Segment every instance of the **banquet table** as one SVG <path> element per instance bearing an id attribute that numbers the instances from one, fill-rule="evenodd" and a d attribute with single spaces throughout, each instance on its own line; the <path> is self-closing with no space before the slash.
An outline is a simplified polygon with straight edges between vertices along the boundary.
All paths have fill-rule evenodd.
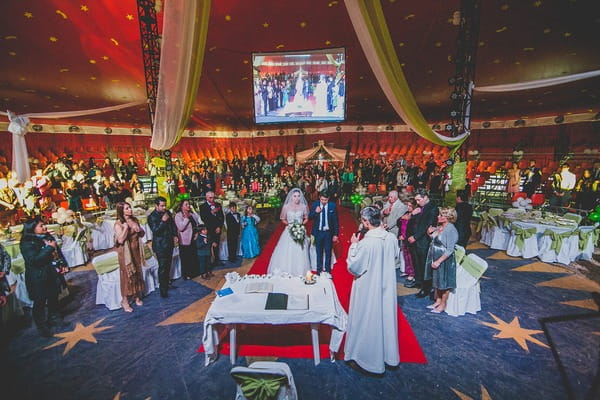
<path id="1" fill-rule="evenodd" d="M 505 226 L 507 221 L 525 229 L 536 228 L 536 234 L 541 235 L 547 230 L 551 230 L 560 233 L 571 232 L 577 229 L 578 225 L 575 221 L 564 218 L 557 215 L 549 213 L 544 216 L 525 213 L 504 213 L 498 218 L 500 227 Z"/>
<path id="2" fill-rule="evenodd" d="M 221 297 L 217 296 L 211 305 L 206 316 L 204 324 L 203 344 L 206 357 L 206 366 L 217 359 L 219 340 L 219 325 L 230 325 L 230 360 L 233 365 L 236 360 L 236 342 L 237 326 L 245 324 L 278 325 L 297 324 L 310 324 L 314 360 L 315 366 L 320 363 L 318 336 L 319 323 L 332 326 L 332 332 L 329 347 L 332 357 L 339 349 L 347 322 L 347 315 L 340 303 L 334 285 L 330 279 L 318 277 L 315 284 L 307 285 L 302 278 L 287 276 L 268 276 L 248 275 L 237 280 L 229 279 L 222 288 L 231 288 L 234 293 Z M 296 297 L 308 296 L 308 309 L 265 310 L 268 293 L 264 292 L 256 293 L 247 293 L 248 287 L 252 288 L 257 283 L 271 283 L 273 293 L 284 293 Z"/>

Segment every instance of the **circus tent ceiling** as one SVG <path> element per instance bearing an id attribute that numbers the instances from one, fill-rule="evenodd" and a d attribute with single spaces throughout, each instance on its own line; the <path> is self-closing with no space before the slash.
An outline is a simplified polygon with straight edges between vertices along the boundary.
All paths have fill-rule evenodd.
<path id="1" fill-rule="evenodd" d="M 19 113 L 67 111 L 103 107 L 142 100 L 146 98 L 136 0 L 88 0 L 4 0 L 0 20 L 0 109 Z M 347 122 L 359 124 L 396 123 L 400 121 L 379 87 L 359 44 L 342 1 L 319 1 L 264 0 L 258 1 L 217 0 L 212 5 L 202 77 L 189 128 L 212 130 L 254 129 L 252 86 L 251 53 L 345 47 L 347 58 Z M 485 0 L 482 6 L 476 76 L 476 86 L 524 82 L 600 70 L 600 54 L 597 43 L 600 32 L 600 18 L 593 0 Z M 452 14 L 460 8 L 460 1 L 425 0 L 419 1 L 382 0 L 387 22 L 408 82 L 426 119 L 433 123 L 447 121 L 450 108 L 448 77 L 454 74 L 457 28 L 452 22 Z M 596 78 L 551 87 L 508 93 L 475 93 L 472 118 L 480 121 L 546 115 L 599 111 L 600 79 Z M 144 105 L 128 109 L 86 117 L 73 118 L 68 122 L 97 125 L 148 127 L 149 116 Z"/>

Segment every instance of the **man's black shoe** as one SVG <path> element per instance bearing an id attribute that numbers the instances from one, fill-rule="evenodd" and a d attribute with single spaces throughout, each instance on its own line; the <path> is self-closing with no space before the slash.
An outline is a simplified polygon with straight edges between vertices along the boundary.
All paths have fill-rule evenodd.
<path id="1" fill-rule="evenodd" d="M 416 295 L 417 298 L 424 298 L 428 296 L 429 296 L 429 292 L 425 291 L 422 288 Z"/>
<path id="2" fill-rule="evenodd" d="M 169 289 L 177 289 L 177 286 L 173 285 L 174 284 L 169 284 Z"/>
<path id="3" fill-rule="evenodd" d="M 163 298 L 168 298 L 168 292 L 166 291 L 161 290 L 160 292 L 160 296 Z"/>

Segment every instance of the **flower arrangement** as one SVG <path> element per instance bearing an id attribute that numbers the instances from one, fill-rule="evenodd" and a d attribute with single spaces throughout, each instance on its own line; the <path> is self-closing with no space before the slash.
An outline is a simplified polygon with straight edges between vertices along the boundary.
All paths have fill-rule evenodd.
<path id="1" fill-rule="evenodd" d="M 306 236 L 306 229 L 304 225 L 299 222 L 291 222 L 288 227 L 290 234 L 292 238 L 296 243 L 300 244 L 303 249 L 304 245 L 304 244 Z"/>

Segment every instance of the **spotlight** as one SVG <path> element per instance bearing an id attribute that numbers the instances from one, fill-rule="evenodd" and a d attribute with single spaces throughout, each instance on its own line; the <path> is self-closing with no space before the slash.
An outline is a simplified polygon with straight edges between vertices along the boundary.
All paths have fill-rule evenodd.
<path id="1" fill-rule="evenodd" d="M 193 131 L 189 131 L 189 136 L 193 137 L 194 135 L 195 137 L 195 132 Z"/>
<path id="2" fill-rule="evenodd" d="M 262 131 L 258 131 L 257 134 L 257 136 L 264 136 L 264 132 Z"/>
<path id="3" fill-rule="evenodd" d="M 336 131 L 339 132 L 342 130 L 341 126 L 339 125 L 337 126 L 336 127 Z"/>
<path id="4" fill-rule="evenodd" d="M 450 96 L 450 99 L 454 101 L 457 100 L 458 100 L 463 96 L 457 91 L 453 91 Z"/>
<path id="5" fill-rule="evenodd" d="M 453 118 L 454 118 L 458 117 L 459 113 L 458 111 L 454 110 L 453 109 L 450 113 L 450 117 Z"/>
<path id="6" fill-rule="evenodd" d="M 298 134 L 302 134 L 304 133 L 304 129 L 302 128 L 298 128 L 297 131 Z"/>
<path id="7" fill-rule="evenodd" d="M 519 119 L 514 122 L 514 126 L 525 126 L 525 120 L 521 119 Z"/>
<path id="8" fill-rule="evenodd" d="M 212 131 L 211 131 L 207 134 L 210 136 L 216 136 L 216 132 Z"/>
<path id="9" fill-rule="evenodd" d="M 104 130 L 105 133 L 107 134 L 111 134 L 112 132 L 112 128 L 108 127 L 107 126 Z"/>
<path id="10" fill-rule="evenodd" d="M 235 131 L 233 132 L 232 133 L 233 138 L 234 137 L 238 137 L 238 133 L 239 132 Z"/>
<path id="11" fill-rule="evenodd" d="M 489 128 L 491 126 L 491 122 L 487 121 L 485 121 L 485 123 L 484 121 L 482 125 L 483 127 L 484 128 Z"/>
<path id="12" fill-rule="evenodd" d="M 43 130 L 43 126 L 39 124 L 34 124 L 32 127 L 33 131 L 38 132 L 42 131 Z"/>
<path id="13" fill-rule="evenodd" d="M 284 131 L 283 129 L 280 129 L 278 133 L 279 133 L 280 136 L 283 136 L 285 132 Z"/>
<path id="14" fill-rule="evenodd" d="M 170 157 L 171 155 L 172 154 L 170 149 L 166 149 L 168 150 L 164 150 L 163 153 L 164 157 Z"/>
<path id="15" fill-rule="evenodd" d="M 554 122 L 557 124 L 559 124 L 563 122 L 564 122 L 564 116 L 562 115 L 560 115 L 554 118 Z"/>
<path id="16" fill-rule="evenodd" d="M 356 130 L 359 131 L 364 131 L 364 127 L 362 125 L 358 125 L 360 126 L 357 126 Z"/>
<path id="17" fill-rule="evenodd" d="M 69 132 L 79 132 L 80 128 L 78 126 L 72 125 L 73 126 L 69 126 L 69 129 L 68 127 Z"/>
<path id="18" fill-rule="evenodd" d="M 448 132 L 452 132 L 454 128 L 454 125 L 452 124 L 446 124 L 445 126 L 445 130 Z"/>
<path id="19" fill-rule="evenodd" d="M 132 130 L 133 134 L 141 134 L 141 129 L 137 128 L 133 128 Z"/>
<path id="20" fill-rule="evenodd" d="M 388 131 L 393 131 L 394 129 L 395 128 L 391 125 L 387 125 L 389 126 L 386 126 L 385 130 Z"/>

